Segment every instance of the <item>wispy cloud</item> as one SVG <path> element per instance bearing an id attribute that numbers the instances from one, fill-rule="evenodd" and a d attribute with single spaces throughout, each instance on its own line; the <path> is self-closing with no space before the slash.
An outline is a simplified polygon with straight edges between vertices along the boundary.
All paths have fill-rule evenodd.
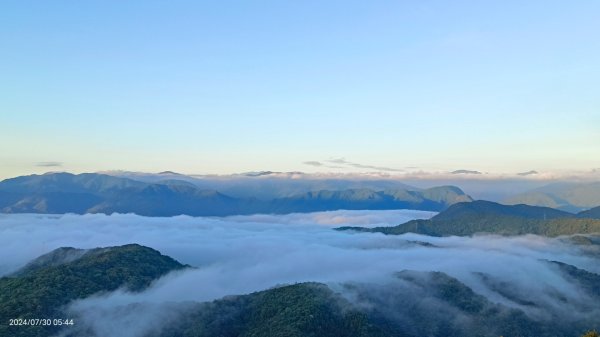
<path id="1" fill-rule="evenodd" d="M 311 166 L 319 167 L 324 166 L 324 164 L 318 161 L 307 161 L 303 162 L 303 164 Z"/>
<path id="2" fill-rule="evenodd" d="M 343 166 L 335 165 L 328 165 L 322 162 L 318 161 L 306 161 L 302 163 L 305 165 L 316 167 L 319 167 L 336 169 L 340 169 L 344 168 Z"/>
<path id="3" fill-rule="evenodd" d="M 459 169 L 459 170 L 452 171 L 451 174 L 473 174 L 478 175 L 482 174 L 482 172 L 474 170 Z"/>
<path id="4" fill-rule="evenodd" d="M 35 166 L 40 167 L 61 167 L 63 166 L 63 162 L 51 161 L 47 161 L 45 162 L 39 162 L 35 163 Z"/>
<path id="5" fill-rule="evenodd" d="M 538 174 L 538 172 L 534 170 L 531 170 L 529 171 L 517 173 L 517 175 L 521 176 L 525 176 L 534 175 Z"/>
<path id="6" fill-rule="evenodd" d="M 349 161 L 344 158 L 333 158 L 335 159 L 331 159 L 327 160 L 327 162 L 335 164 L 343 165 L 347 167 L 359 168 L 364 169 L 371 169 L 380 171 L 393 172 L 405 172 L 404 170 L 395 168 L 365 164 L 354 162 Z"/>

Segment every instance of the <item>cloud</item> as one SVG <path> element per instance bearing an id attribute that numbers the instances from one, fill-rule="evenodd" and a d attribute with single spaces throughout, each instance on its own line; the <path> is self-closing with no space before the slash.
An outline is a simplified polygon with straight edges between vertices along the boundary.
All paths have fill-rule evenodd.
<path id="1" fill-rule="evenodd" d="M 283 215 L 262 214 L 235 216 L 231 216 L 223 218 L 238 223 L 261 223 L 279 225 L 308 225 L 306 224 L 334 227 L 348 225 L 366 227 L 380 227 L 393 226 L 416 219 L 429 219 L 438 213 L 434 212 L 413 210 L 383 210 L 379 211 L 363 210 L 337 210 L 335 211 L 330 211 L 307 213 L 295 213 Z"/>
<path id="2" fill-rule="evenodd" d="M 322 163 L 318 161 L 306 161 L 302 163 L 306 165 L 318 167 L 323 166 L 323 163 Z"/>
<path id="3" fill-rule="evenodd" d="M 344 159 L 346 158 L 333 158 L 335 159 L 330 159 L 326 161 L 335 164 L 345 165 L 347 167 L 359 168 L 364 169 L 371 169 L 379 171 L 392 172 L 405 172 L 405 170 L 387 167 L 371 165 L 361 164 L 362 163 L 351 162 Z"/>
<path id="4" fill-rule="evenodd" d="M 326 160 L 329 162 L 337 164 L 347 164 L 348 162 L 343 158 L 334 158 L 336 159 L 332 159 Z"/>
<path id="5" fill-rule="evenodd" d="M 472 170 L 459 169 L 459 170 L 452 171 L 451 174 L 473 174 L 478 175 L 482 174 L 482 173 L 478 171 Z"/>
<path id="6" fill-rule="evenodd" d="M 517 175 L 522 176 L 537 175 L 538 173 L 538 172 L 534 170 L 531 170 L 529 171 L 517 173 Z"/>
<path id="7" fill-rule="evenodd" d="M 169 254 L 180 251 L 182 242 L 190 243 L 197 238 L 213 231 L 226 230 L 239 234 L 241 230 L 251 234 L 253 230 L 273 229 L 282 230 L 279 234 L 295 232 L 300 232 L 304 229 L 323 231 L 328 234 L 339 234 L 331 228 L 347 225 L 371 227 L 382 226 L 392 226 L 414 219 L 428 219 L 437 213 L 433 212 L 412 210 L 388 210 L 380 211 L 358 210 L 332 211 L 308 213 L 295 213 L 284 215 L 259 214 L 222 217 L 200 217 L 180 216 L 167 218 L 138 216 L 133 214 L 116 214 L 109 216 L 98 214 L 72 215 L 0 214 L 0 276 L 5 275 L 38 256 L 60 247 L 92 248 L 102 246 L 111 246 L 132 243 L 140 243 L 160 250 L 164 253 Z M 190 257 L 174 254 L 174 257 L 186 260 Z M 64 235 L 60 235 L 59 230 L 64 230 Z"/>
<path id="8" fill-rule="evenodd" d="M 302 164 L 317 167 L 329 168 L 336 169 L 341 169 L 345 168 L 343 166 L 335 165 L 328 165 L 323 163 L 319 161 L 306 161 Z"/>
<path id="9" fill-rule="evenodd" d="M 0 215 L 0 270 L 7 272 L 44 253 L 62 246 L 88 248 L 136 243 L 152 247 L 198 269 L 172 273 L 160 279 L 144 292 L 134 293 L 121 290 L 72 303 L 71 309 L 80 319 L 77 324 L 91 329 L 101 336 L 108 336 L 117 331 L 129 332 L 119 335 L 142 336 L 163 314 L 175 315 L 172 304 L 190 301 L 209 301 L 233 294 L 245 294 L 283 284 L 310 281 L 326 283 L 332 286 L 350 283 L 371 284 L 382 289 L 393 281 L 395 273 L 404 270 L 443 272 L 459 280 L 494 303 L 522 310 L 535 319 L 599 314 L 595 311 L 585 313 L 581 308 L 591 301 L 583 289 L 546 261 L 559 261 L 596 273 L 600 273 L 600 265 L 596 257 L 562 239 L 533 236 L 508 237 L 492 236 L 458 237 L 431 237 L 413 234 L 387 236 L 377 233 L 336 232 L 331 228 L 342 225 L 394 225 L 412 218 L 428 218 L 433 213 L 410 211 L 336 211 L 304 214 L 238 216 L 219 218 L 198 218 L 183 216 L 168 218 L 148 218 L 129 214 L 99 215 Z M 481 274 L 487 275 L 498 284 L 507 284 L 517 293 L 536 303 L 534 307 L 526 306 L 503 295 L 481 280 Z M 149 309 L 123 312 L 123 306 L 147 304 Z M 428 246 L 414 242 L 427 242 Z"/>
<path id="10" fill-rule="evenodd" d="M 64 163 L 60 162 L 53 161 L 49 161 L 47 162 L 37 162 L 35 165 L 35 166 L 40 167 L 62 167 Z"/>

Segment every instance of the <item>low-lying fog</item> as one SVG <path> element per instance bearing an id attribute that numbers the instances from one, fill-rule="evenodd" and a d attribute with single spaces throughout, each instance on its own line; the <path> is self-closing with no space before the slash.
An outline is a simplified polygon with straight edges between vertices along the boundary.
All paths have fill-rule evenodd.
<path id="1" fill-rule="evenodd" d="M 167 301 L 207 301 L 233 294 L 244 294 L 283 284 L 312 281 L 334 284 L 353 282 L 384 284 L 392 279 L 394 273 L 403 270 L 440 271 L 458 279 L 492 301 L 513 307 L 521 307 L 482 284 L 480 273 L 485 273 L 500 282 L 511 284 L 513 289 L 552 310 L 575 314 L 579 305 L 589 299 L 557 267 L 549 264 L 547 260 L 564 262 L 592 272 L 600 273 L 600 265 L 595 257 L 583 254 L 580 248 L 564 240 L 532 236 L 509 237 L 487 236 L 438 238 L 412 234 L 390 236 L 374 233 L 334 232 L 333 227 L 348 225 L 368 226 L 395 225 L 411 219 L 431 217 L 435 213 L 399 210 L 395 211 L 340 211 L 303 214 L 238 216 L 221 218 L 196 218 L 184 216 L 169 218 L 150 218 L 133 215 L 0 215 L 0 271 L 5 274 L 21 266 L 31 259 L 62 246 L 88 248 L 136 243 L 151 247 L 182 262 L 198 268 L 167 275 L 142 293 L 134 294 L 121 291 L 77 302 L 73 309 L 91 313 L 90 308 L 106 308 L 138 302 L 160 303 Z M 568 298 L 566 302 L 557 303 L 557 298 Z"/>
<path id="2" fill-rule="evenodd" d="M 136 243 L 154 248 L 182 262 L 196 266 L 214 262 L 213 258 L 231 253 L 242 248 L 231 245 L 242 237 L 244 242 L 264 251 L 269 246 L 261 247 L 264 242 L 269 242 L 270 238 L 274 238 L 273 244 L 285 240 L 296 242 L 311 242 L 316 236 L 321 236 L 321 240 L 327 240 L 327 236 L 340 236 L 330 228 L 348 225 L 368 227 L 393 226 L 415 219 L 428 219 L 437 213 L 413 210 L 387 210 L 379 211 L 357 210 L 352 211 L 342 210 L 337 211 L 276 215 L 264 214 L 222 217 L 198 217 L 180 216 L 167 218 L 151 217 L 143 217 L 131 214 L 115 214 L 108 216 L 101 214 L 74 215 L 0 214 L 0 277 L 22 266 L 30 260 L 59 247 L 91 248 Z"/>

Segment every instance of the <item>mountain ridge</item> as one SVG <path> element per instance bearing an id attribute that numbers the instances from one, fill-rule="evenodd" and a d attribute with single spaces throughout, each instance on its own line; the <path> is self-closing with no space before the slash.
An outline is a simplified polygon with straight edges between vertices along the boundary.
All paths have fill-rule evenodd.
<path id="1" fill-rule="evenodd" d="M 328 211 L 342 209 L 362 210 L 367 209 L 411 209 L 431 211 L 440 211 L 457 202 L 471 201 L 472 199 L 456 186 L 442 186 L 425 189 L 410 189 L 400 188 L 381 190 L 362 188 L 335 190 L 317 190 L 264 201 L 254 197 L 236 198 L 214 190 L 201 188 L 187 180 L 175 179 L 168 173 L 168 178 L 151 183 L 101 174 L 85 173 L 76 175 L 62 172 L 11 178 L 0 182 L 0 213 L 50 213 L 55 214 L 74 213 L 78 214 L 91 213 L 133 213 L 146 216 L 170 216 L 179 215 L 202 216 L 220 216 L 262 213 L 282 214 L 300 212 Z"/>
<path id="2" fill-rule="evenodd" d="M 571 212 L 578 212 L 595 207 L 600 206 L 600 182 L 591 182 L 587 183 L 577 182 L 562 182 L 560 183 L 555 183 L 544 186 L 522 193 L 515 195 L 504 200 L 503 203 L 512 205 L 515 204 L 526 204 L 534 206 L 543 206 L 555 208 Z"/>

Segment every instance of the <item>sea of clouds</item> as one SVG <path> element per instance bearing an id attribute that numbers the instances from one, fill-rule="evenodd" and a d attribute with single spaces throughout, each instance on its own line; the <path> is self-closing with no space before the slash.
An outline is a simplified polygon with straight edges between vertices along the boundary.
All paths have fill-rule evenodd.
<path id="1" fill-rule="evenodd" d="M 478 275 L 488 275 L 498 282 L 509 284 L 515 293 L 523 294 L 553 314 L 577 315 L 589 298 L 574 282 L 548 261 L 560 261 L 591 272 L 600 273 L 600 265 L 595 255 L 585 254 L 581 247 L 560 238 L 546 238 L 532 235 L 513 237 L 489 236 L 459 237 L 430 237 L 416 234 L 394 235 L 334 231 L 334 227 L 345 225 L 360 226 L 391 226 L 416 218 L 429 218 L 436 213 L 400 210 L 396 211 L 341 211 L 283 215 L 257 215 L 216 218 L 179 216 L 170 218 L 150 218 L 130 214 L 46 215 L 0 215 L 0 274 L 8 274 L 34 258 L 59 247 L 93 248 L 135 243 L 151 247 L 195 268 L 166 275 L 140 294 L 120 290 L 73 303 L 71 309 L 89 318 L 86 323 L 100 336 L 121 332 L 128 326 L 128 335 L 140 336 L 153 327 L 152 322 L 161 315 L 160 304 L 189 301 L 208 301 L 235 294 L 245 294 L 279 285 L 310 281 L 326 283 L 332 285 L 350 282 L 377 284 L 387 284 L 396 272 L 404 270 L 445 272 L 495 303 L 525 310 L 542 320 L 546 313 L 528 309 L 489 288 Z M 149 303 L 154 310 L 130 313 L 136 316 L 137 328 L 131 325 L 132 317 L 123 314 L 118 308 L 134 303 Z M 104 324 L 98 313 L 106 317 L 112 315 L 111 325 Z M 556 298 L 567 298 L 566 302 Z"/>

